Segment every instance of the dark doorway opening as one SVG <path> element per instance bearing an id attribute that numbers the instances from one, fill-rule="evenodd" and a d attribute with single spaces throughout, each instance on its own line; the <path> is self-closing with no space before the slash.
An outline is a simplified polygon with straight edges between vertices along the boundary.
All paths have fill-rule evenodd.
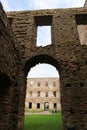
<path id="1" fill-rule="evenodd" d="M 11 112 L 11 92 L 10 94 L 11 90 L 11 89 L 10 85 L 11 87 L 11 82 L 9 77 L 5 74 L 4 73 L 0 73 L 0 118 L 1 116 L 0 123 L 0 128 L 5 129 L 10 129 L 11 125 L 10 127 L 9 124 L 11 120 L 10 121 L 11 114 L 10 116 Z"/>

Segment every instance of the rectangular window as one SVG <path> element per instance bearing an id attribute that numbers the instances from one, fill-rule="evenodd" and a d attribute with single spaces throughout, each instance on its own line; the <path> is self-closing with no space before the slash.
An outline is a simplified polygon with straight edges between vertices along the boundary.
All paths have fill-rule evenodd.
<path id="1" fill-rule="evenodd" d="M 78 32 L 81 45 L 82 44 L 86 44 L 87 46 L 87 14 L 77 14 L 79 15 L 75 15 L 75 16 L 77 27 Z"/>
<path id="2" fill-rule="evenodd" d="M 46 92 L 46 97 L 48 97 L 48 92 Z"/>
<path id="3" fill-rule="evenodd" d="M 37 86 L 40 87 L 40 82 L 38 82 Z"/>
<path id="4" fill-rule="evenodd" d="M 30 102 L 29 105 L 29 109 L 32 109 L 32 102 Z"/>
<path id="5" fill-rule="evenodd" d="M 36 40 L 36 45 L 39 46 L 43 46 L 50 45 L 52 43 L 51 40 L 51 33 L 52 19 L 52 15 L 47 15 L 49 16 L 45 15 L 47 16 L 35 16 L 34 18 L 36 27 L 35 31 L 36 29 L 36 38 L 35 42 Z"/>
<path id="6" fill-rule="evenodd" d="M 53 91 L 53 96 L 56 97 L 56 91 Z"/>
<path id="7" fill-rule="evenodd" d="M 37 103 L 37 109 L 40 109 L 40 103 Z"/>
<path id="8" fill-rule="evenodd" d="M 40 91 L 38 91 L 38 97 L 40 97 Z"/>
<path id="9" fill-rule="evenodd" d="M 55 103 L 53 105 L 55 110 L 56 108 L 57 110 L 57 103 Z"/>
<path id="10" fill-rule="evenodd" d="M 37 46 L 44 46 L 52 44 L 51 43 L 51 26 L 38 26 L 37 31 L 37 43 L 36 41 Z"/>
<path id="11" fill-rule="evenodd" d="M 48 86 L 48 82 L 47 83 L 46 81 L 45 86 Z"/>
<path id="12" fill-rule="evenodd" d="M 34 86 L 33 85 L 33 81 L 30 81 L 30 87 Z"/>
<path id="13" fill-rule="evenodd" d="M 53 87 L 57 86 L 56 85 L 56 82 L 53 82 Z"/>

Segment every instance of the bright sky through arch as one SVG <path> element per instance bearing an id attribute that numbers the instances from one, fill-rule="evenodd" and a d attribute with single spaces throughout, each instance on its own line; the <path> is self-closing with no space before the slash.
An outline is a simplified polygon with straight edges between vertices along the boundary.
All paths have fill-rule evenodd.
<path id="1" fill-rule="evenodd" d="M 42 77 L 40 78 L 47 77 L 59 77 L 59 73 L 54 66 L 53 66 L 49 64 L 39 64 L 34 67 L 30 69 L 32 70 L 29 71 L 28 77 L 33 78 L 37 78 Z"/>
<path id="2" fill-rule="evenodd" d="M 22 10 L 36 10 L 37 9 L 73 8 L 73 7 L 83 7 L 84 6 L 85 0 L 0 0 L 2 3 L 3 4 L 3 7 L 5 11 L 19 11 L 19 10 L 22 11 Z M 41 72 L 43 73 L 43 78 L 45 76 L 49 77 L 49 75 L 48 74 L 50 74 L 50 77 L 54 76 L 53 77 L 56 77 L 57 76 L 57 71 L 54 71 L 55 69 L 54 68 L 52 69 L 52 66 L 48 66 L 45 64 L 45 66 L 42 65 L 39 65 L 39 67 L 40 67 L 38 71 L 38 65 L 35 68 L 36 68 L 36 72 L 35 72 L 35 70 L 33 70 L 34 72 L 31 73 L 30 71 L 29 77 L 32 77 L 32 76 L 35 77 L 35 73 L 38 72 L 38 75 L 36 75 L 37 76 L 39 77 L 42 76 Z M 44 72 L 46 71 L 46 74 L 44 74 Z M 40 68 L 41 68 L 41 72 L 40 72 Z M 55 73 L 53 74 L 53 72 Z M 48 69 L 48 68 L 50 68 Z M 48 37 L 48 36 L 47 36 Z M 42 67 L 43 66 L 43 67 Z M 50 71 L 49 71 L 50 70 Z M 43 71 L 43 72 L 42 71 Z"/>

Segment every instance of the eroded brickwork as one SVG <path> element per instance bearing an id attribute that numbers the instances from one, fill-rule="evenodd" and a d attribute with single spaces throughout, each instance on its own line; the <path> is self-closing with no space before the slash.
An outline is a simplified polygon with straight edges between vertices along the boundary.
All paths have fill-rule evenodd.
<path id="1" fill-rule="evenodd" d="M 63 126 L 63 130 L 87 130 L 87 47 L 85 42 L 83 46 L 80 42 L 77 26 L 81 25 L 87 25 L 87 8 L 64 9 L 44 10 L 29 11 L 9 12 L 7 13 L 7 17 L 0 4 L 0 93 L 0 107 L 0 113 L 1 117 L 0 122 L 0 129 L 3 130 L 23 130 L 24 114 L 26 90 L 26 78 L 29 70 L 34 66 L 39 63 L 47 63 L 53 65 L 59 71 L 60 77 L 61 106 Z M 37 27 L 44 25 L 51 25 L 52 43 L 50 45 L 43 47 L 37 47 L 36 45 L 37 31 Z M 8 21 L 9 18 L 9 23 Z M 13 28 L 13 33 L 12 31 Z M 14 36 L 13 34 L 14 31 Z"/>
<path id="2" fill-rule="evenodd" d="M 6 15 L 4 11 L 3 10 L 1 3 L 0 4 L 0 130 L 16 130 L 17 128 L 18 118 L 18 114 L 19 96 L 18 77 L 18 70 L 19 66 L 21 63 L 18 49 L 18 45 L 16 41 L 16 39 L 14 35 L 11 27 L 8 20 Z"/>

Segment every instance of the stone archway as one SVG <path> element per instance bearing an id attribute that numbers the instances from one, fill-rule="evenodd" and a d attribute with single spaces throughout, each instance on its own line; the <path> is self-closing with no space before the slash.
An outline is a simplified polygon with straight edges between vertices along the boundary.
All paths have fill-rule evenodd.
<path id="1" fill-rule="evenodd" d="M 76 83 L 78 87 L 78 85 L 76 81 L 77 80 L 79 80 L 77 79 L 76 79 L 78 72 L 76 70 L 78 69 L 78 65 L 76 59 L 74 55 L 73 54 L 71 59 L 70 60 L 68 56 L 68 60 L 65 54 L 65 56 L 60 53 L 61 57 L 59 60 L 55 55 L 51 54 L 53 55 L 47 54 L 42 54 L 42 50 L 41 52 L 37 53 L 37 55 L 33 54 L 30 58 L 29 57 L 27 61 L 26 59 L 25 65 L 23 71 L 20 71 L 23 73 L 21 78 L 20 79 L 22 88 L 21 86 L 21 88 L 19 104 L 20 111 L 19 112 L 19 117 L 20 121 L 18 121 L 18 127 L 22 129 L 23 128 L 24 112 L 25 105 L 26 89 L 26 78 L 29 71 L 29 70 L 37 64 L 41 63 L 45 63 L 53 65 L 58 71 L 60 75 L 60 91 L 61 95 L 60 98 L 61 102 L 61 106 L 62 120 L 64 129 L 67 129 L 71 127 L 71 126 L 76 127 L 72 125 L 74 125 L 74 122 L 72 122 L 74 119 L 74 117 L 72 113 L 70 112 L 73 111 L 74 111 L 74 107 L 75 105 L 73 101 L 75 99 L 75 95 L 78 95 L 77 94 L 77 93 L 75 94 L 75 90 L 76 88 L 74 86 L 75 82 Z M 76 73 L 76 75 L 73 74 Z M 74 80 L 75 78 L 76 80 Z M 68 119 L 67 117 L 68 115 Z M 24 80 L 21 80 L 22 79 Z"/>
<path id="2" fill-rule="evenodd" d="M 24 117 L 24 113 L 25 105 L 24 106 L 25 102 L 26 92 L 26 87 L 27 81 L 26 83 L 27 79 L 26 78 L 29 71 L 29 70 L 37 64 L 41 63 L 45 63 L 50 64 L 55 67 L 58 71 L 59 73 L 60 71 L 60 70 L 58 62 L 55 57 L 51 56 L 47 54 L 40 54 L 42 55 L 37 55 L 33 56 L 28 60 L 27 60 L 24 68 L 24 72 L 22 73 L 25 73 L 25 77 L 20 77 L 23 79 L 21 82 L 22 82 L 22 86 L 20 95 L 20 99 L 19 103 L 20 101 L 19 108 L 20 108 L 19 115 L 19 119 L 23 122 L 19 122 L 20 124 L 19 125 L 19 129 L 21 127 L 22 129 Z M 25 80 L 26 81 L 22 81 L 24 80 Z"/>
<path id="3" fill-rule="evenodd" d="M 49 109 L 49 104 L 50 103 L 46 102 L 44 104 L 44 111 L 48 111 Z"/>
<path id="4" fill-rule="evenodd" d="M 59 65 L 57 59 L 56 61 L 56 57 L 51 56 L 47 54 L 39 54 L 41 55 L 32 56 L 32 58 L 31 58 L 26 62 L 25 67 L 25 74 L 27 75 L 29 70 L 37 64 L 42 63 L 46 63 L 52 65 L 59 71 Z"/>

